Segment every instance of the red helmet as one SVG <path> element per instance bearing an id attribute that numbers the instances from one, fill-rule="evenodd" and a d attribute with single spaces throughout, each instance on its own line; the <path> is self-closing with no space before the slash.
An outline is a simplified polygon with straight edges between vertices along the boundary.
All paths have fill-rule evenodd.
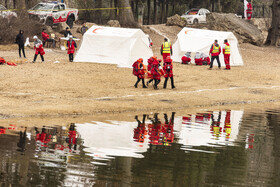
<path id="1" fill-rule="evenodd" d="M 168 55 L 165 59 L 166 64 L 167 63 L 171 63 L 172 61 L 172 60 Z"/>
<path id="2" fill-rule="evenodd" d="M 144 59 L 140 58 L 136 61 L 141 62 L 143 62 L 143 60 Z"/>

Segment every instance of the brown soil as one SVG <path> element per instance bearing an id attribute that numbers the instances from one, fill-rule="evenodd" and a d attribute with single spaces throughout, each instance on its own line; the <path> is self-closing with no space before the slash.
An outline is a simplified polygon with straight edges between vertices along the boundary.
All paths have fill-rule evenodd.
<path id="1" fill-rule="evenodd" d="M 132 69 L 126 68 L 118 68 L 114 65 L 89 63 L 69 63 L 67 55 L 65 51 L 46 49 L 46 63 L 41 63 L 39 57 L 36 63 L 31 63 L 34 53 L 33 49 L 27 49 L 27 61 L 18 58 L 18 51 L 11 45 L 8 51 L 6 46 L 0 48 L 2 57 L 10 61 L 19 62 L 17 67 L 4 65 L 0 66 L 1 77 L 0 88 L 0 118 L 5 121 L 19 120 L 29 122 L 38 118 L 61 118 L 65 121 L 75 119 L 83 119 L 93 115 L 100 115 L 105 116 L 122 113 L 141 113 L 161 111 L 173 111 L 185 110 L 192 111 L 196 108 L 208 109 L 218 107 L 239 107 L 244 105 L 261 103 L 262 107 L 276 105 L 280 100 L 279 92 L 280 88 L 279 78 L 280 64 L 280 48 L 259 47 L 248 44 L 241 44 L 241 50 L 245 64 L 241 67 L 234 67 L 229 71 L 220 70 L 216 68 L 209 70 L 204 66 L 174 64 L 175 83 L 176 89 L 170 89 L 170 81 L 166 90 L 162 89 L 162 80 L 159 90 L 153 90 L 151 86 L 147 89 L 142 89 L 140 83 L 137 89 L 133 87 L 136 79 L 132 74 Z M 174 27 L 173 33 L 168 31 L 168 27 L 156 26 L 160 31 L 167 35 L 173 42 L 179 29 Z M 163 37 L 150 33 L 154 43 L 154 50 L 159 57 L 159 47 Z M 57 61 L 61 63 L 52 63 Z"/>

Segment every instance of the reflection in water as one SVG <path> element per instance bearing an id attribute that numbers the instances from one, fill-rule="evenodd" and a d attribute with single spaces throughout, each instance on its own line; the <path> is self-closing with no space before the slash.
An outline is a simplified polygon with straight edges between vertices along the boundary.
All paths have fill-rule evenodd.
<path id="1" fill-rule="evenodd" d="M 211 111 L 195 114 L 187 114 L 183 116 L 176 116 L 175 112 L 162 114 L 154 114 L 135 116 L 130 122 L 118 121 L 96 122 L 85 124 L 70 124 L 66 127 L 55 127 L 29 128 L 12 125 L 1 125 L 0 130 L 0 186 L 43 186 L 175 186 L 279 186 L 279 155 L 280 150 L 279 127 L 280 115 L 278 111 L 270 111 L 266 113 L 249 113 L 233 110 Z"/>

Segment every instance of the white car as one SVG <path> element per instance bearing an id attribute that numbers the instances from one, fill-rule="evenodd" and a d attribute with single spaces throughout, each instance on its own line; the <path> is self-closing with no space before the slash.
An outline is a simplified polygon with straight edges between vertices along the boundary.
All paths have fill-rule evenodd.
<path id="1" fill-rule="evenodd" d="M 50 2 L 52 3 L 39 3 L 34 7 L 29 10 L 28 11 L 30 17 L 38 17 L 40 21 L 47 25 L 52 26 L 57 23 L 66 22 L 71 29 L 73 26 L 73 22 L 77 20 L 78 18 L 78 9 L 67 8 L 65 3 Z"/>
<path id="2" fill-rule="evenodd" d="M 210 13 L 210 11 L 206 9 L 202 8 L 200 9 L 192 9 L 188 11 L 183 15 L 181 17 L 186 19 L 187 23 L 190 24 L 206 23 L 206 14 L 209 13 Z"/>
<path id="3" fill-rule="evenodd" d="M 17 17 L 17 14 L 14 12 L 7 10 L 7 8 L 0 4 L 0 16 L 4 17 L 2 18 L 7 18 L 9 20 L 13 17 Z"/>

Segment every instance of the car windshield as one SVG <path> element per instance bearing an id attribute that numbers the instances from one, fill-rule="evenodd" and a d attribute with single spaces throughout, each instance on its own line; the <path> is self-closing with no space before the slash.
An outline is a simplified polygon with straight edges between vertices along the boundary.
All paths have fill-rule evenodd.
<path id="1" fill-rule="evenodd" d="M 2 5 L 0 5 L 0 10 L 6 10 L 6 8 Z"/>
<path id="2" fill-rule="evenodd" d="M 35 10 L 52 10 L 53 6 L 54 5 L 46 4 L 38 4 L 32 9 Z"/>
<path id="3" fill-rule="evenodd" d="M 186 13 L 188 15 L 197 15 L 198 14 L 198 10 L 191 10 Z"/>

